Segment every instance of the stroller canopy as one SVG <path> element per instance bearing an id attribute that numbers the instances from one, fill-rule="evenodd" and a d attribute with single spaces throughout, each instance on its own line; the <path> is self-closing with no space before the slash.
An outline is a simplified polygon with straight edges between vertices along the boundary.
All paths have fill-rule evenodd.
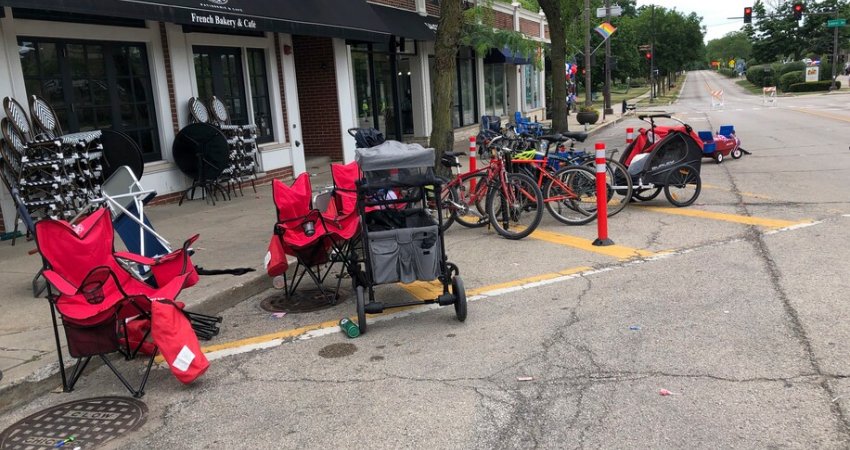
<path id="1" fill-rule="evenodd" d="M 356 149 L 356 160 L 362 171 L 367 172 L 384 170 L 428 167 L 433 167 L 435 159 L 433 148 L 425 148 L 418 144 L 408 144 L 391 140 L 380 145 L 369 148 Z"/>

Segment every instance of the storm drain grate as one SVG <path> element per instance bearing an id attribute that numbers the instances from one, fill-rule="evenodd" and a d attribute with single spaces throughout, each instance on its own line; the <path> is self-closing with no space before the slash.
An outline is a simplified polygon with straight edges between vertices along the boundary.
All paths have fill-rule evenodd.
<path id="1" fill-rule="evenodd" d="M 65 403 L 34 414 L 16 423 L 0 433 L 0 450 L 32 450 L 56 447 L 57 443 L 73 437 L 73 441 L 66 444 L 63 448 L 72 449 L 76 447 L 91 449 L 101 446 L 111 440 L 124 435 L 138 428 L 145 423 L 148 410 L 146 405 L 137 399 L 121 397 L 99 397 Z"/>
<path id="2" fill-rule="evenodd" d="M 293 294 L 288 296 L 283 292 L 279 291 L 264 299 L 260 303 L 260 307 L 266 311 L 271 312 L 304 313 L 317 311 L 332 307 L 344 301 L 348 298 L 349 294 L 345 289 L 340 289 L 335 302 L 334 299 L 333 290 L 327 289 L 324 293 L 318 289 L 299 289 Z"/>

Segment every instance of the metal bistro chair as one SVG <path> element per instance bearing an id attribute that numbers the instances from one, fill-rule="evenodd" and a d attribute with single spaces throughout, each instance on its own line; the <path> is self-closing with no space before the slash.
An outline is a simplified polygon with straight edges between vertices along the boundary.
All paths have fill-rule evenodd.
<path id="1" fill-rule="evenodd" d="M 195 97 L 189 98 L 189 109 L 191 118 L 193 123 L 210 123 L 211 121 L 209 110 L 205 104 L 200 100 Z"/>
<path id="2" fill-rule="evenodd" d="M 30 112 L 32 116 L 39 134 L 43 135 L 48 138 L 55 138 L 65 135 L 62 129 L 57 116 L 51 105 L 45 99 L 33 94 L 30 98 Z"/>
<path id="3" fill-rule="evenodd" d="M 34 140 L 34 135 L 33 128 L 28 118 L 24 109 L 16 100 L 11 97 L 5 97 L 3 101 L 4 110 L 12 125 L 25 143 L 30 142 Z"/>

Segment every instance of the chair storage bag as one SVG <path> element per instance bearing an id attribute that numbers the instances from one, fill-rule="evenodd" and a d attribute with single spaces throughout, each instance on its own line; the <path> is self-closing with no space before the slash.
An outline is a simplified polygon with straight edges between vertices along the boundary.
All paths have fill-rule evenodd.
<path id="1" fill-rule="evenodd" d="M 63 315 L 62 319 L 63 327 L 65 331 L 69 352 L 72 357 L 77 358 L 92 356 L 114 352 L 120 349 L 116 327 L 116 308 L 111 308 L 87 319 L 75 320 Z"/>
<path id="2" fill-rule="evenodd" d="M 175 377 L 184 384 L 189 384 L 202 375 L 209 368 L 209 362 L 201 350 L 197 337 L 188 319 L 177 305 L 170 301 L 164 300 L 152 301 L 151 309 L 152 319 L 152 329 L 151 334 L 154 341 Z"/>

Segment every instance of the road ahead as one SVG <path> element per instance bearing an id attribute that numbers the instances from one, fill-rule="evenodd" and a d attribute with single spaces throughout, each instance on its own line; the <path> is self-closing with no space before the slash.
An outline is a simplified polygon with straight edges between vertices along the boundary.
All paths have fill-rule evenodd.
<path id="1" fill-rule="evenodd" d="M 285 342 L 265 340 L 269 348 L 240 353 L 253 346 L 240 339 L 319 321 L 319 316 L 289 316 L 280 321 L 269 320 L 254 300 L 224 313 L 227 326 L 222 339 L 234 341 L 230 355 L 219 358 L 199 383 L 183 388 L 164 369 L 153 372 L 146 397 L 149 419 L 141 429 L 112 444 L 113 448 L 313 448 L 349 446 L 372 448 L 842 448 L 850 447 L 850 307 L 847 300 L 850 168 L 848 95 L 836 94 L 779 98 L 777 106 L 763 106 L 762 99 L 742 92 L 732 82 L 709 72 L 689 73 L 679 103 L 668 108 L 699 131 L 732 123 L 751 155 L 719 164 L 703 159 L 703 193 L 688 209 L 671 208 L 662 197 L 642 205 L 631 205 L 611 220 L 610 235 L 619 246 L 612 250 L 586 245 L 596 234 L 595 224 L 569 228 L 545 216 L 541 230 L 521 242 L 510 242 L 484 230 L 453 227 L 446 235 L 449 259 L 457 263 L 473 298 L 466 323 L 458 323 L 451 308 L 417 311 L 370 324 L 369 333 L 351 340 L 332 330 Z M 0 428 L 30 413 L 64 401 L 109 393 L 124 394 L 102 369 L 73 394 L 48 396 L 1 418 Z M 632 118 L 594 137 L 615 147 L 624 141 L 626 127 L 641 125 Z M 388 287 L 377 291 L 384 301 L 417 294 L 417 290 Z M 710 92 L 723 89 L 724 106 L 712 108 Z M 355 313 L 350 300 L 332 318 Z"/>

